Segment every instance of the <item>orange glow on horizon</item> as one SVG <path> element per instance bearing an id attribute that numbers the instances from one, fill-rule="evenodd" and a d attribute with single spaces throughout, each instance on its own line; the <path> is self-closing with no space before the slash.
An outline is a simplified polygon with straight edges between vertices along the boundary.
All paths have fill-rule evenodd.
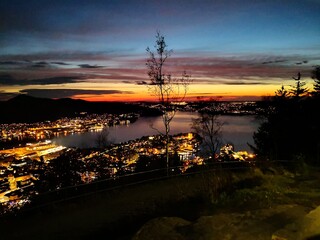
<path id="1" fill-rule="evenodd" d="M 91 83 L 86 82 L 84 83 L 73 83 L 65 84 L 62 86 L 47 86 L 42 87 L 37 85 L 31 86 L 27 85 L 19 86 L 12 86 L 6 89 L 5 92 L 15 94 L 31 88 L 36 87 L 42 93 L 38 95 L 33 95 L 36 97 L 42 97 L 47 98 L 44 95 L 48 93 L 48 98 L 58 98 L 50 95 L 50 90 L 59 91 L 67 95 L 58 97 L 59 98 L 67 98 L 80 99 L 93 102 L 140 102 L 144 101 L 153 102 L 157 102 L 158 100 L 157 96 L 152 95 L 147 86 L 129 83 Z M 184 100 L 187 101 L 211 100 L 213 99 L 223 101 L 257 101 L 262 100 L 262 97 L 269 96 L 274 96 L 276 91 L 281 88 L 281 85 L 285 83 L 286 90 L 291 89 L 295 82 L 293 80 L 289 81 L 284 81 L 280 79 L 273 79 L 273 83 L 263 84 L 266 81 L 260 80 L 261 84 L 216 84 L 208 82 L 204 83 L 194 81 L 193 83 L 189 85 L 187 94 Z M 311 90 L 313 89 L 312 81 L 308 81 L 306 86 Z M 68 90 L 71 93 L 68 95 Z"/>
<path id="2" fill-rule="evenodd" d="M 279 85 L 271 85 L 273 84 L 265 85 L 243 85 L 207 84 L 190 84 L 188 92 L 185 98 L 186 101 L 208 100 L 213 99 L 225 101 L 237 101 L 235 100 L 252 101 L 260 100 L 264 96 L 273 96 L 276 90 L 279 89 Z M 74 99 L 82 99 L 87 101 L 96 102 L 137 102 L 142 101 L 157 102 L 158 98 L 152 95 L 148 90 L 146 86 L 133 86 L 135 87 L 123 85 L 120 87 L 125 91 L 131 91 L 131 93 L 105 94 L 101 94 L 97 95 L 93 94 L 82 95 L 78 95 L 71 97 Z"/>

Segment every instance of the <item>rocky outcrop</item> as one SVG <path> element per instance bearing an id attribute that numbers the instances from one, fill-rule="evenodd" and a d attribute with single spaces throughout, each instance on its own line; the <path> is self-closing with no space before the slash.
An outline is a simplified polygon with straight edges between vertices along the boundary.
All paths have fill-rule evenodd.
<path id="1" fill-rule="evenodd" d="M 153 219 L 146 223 L 137 233 L 133 239 L 136 240 L 155 240 L 159 239 L 192 240 L 228 240 L 232 239 L 243 240 L 270 240 L 273 236 L 273 240 L 295 240 L 298 238 L 284 238 L 288 235 L 280 230 L 278 235 L 273 234 L 278 229 L 282 229 L 289 223 L 296 222 L 308 213 L 308 209 L 298 205 L 279 205 L 272 208 L 249 211 L 242 213 L 222 213 L 211 216 L 202 216 L 192 223 L 183 219 L 175 217 L 164 217 Z M 302 227 L 311 231 L 315 232 L 316 229 L 320 230 L 320 226 L 314 222 L 314 218 L 320 219 L 316 213 L 310 212 L 308 219 Z"/>
<path id="2" fill-rule="evenodd" d="M 149 221 L 137 232 L 133 239 L 134 240 L 165 240 L 184 240 L 185 236 L 182 231 L 180 232 L 184 227 L 188 227 L 191 223 L 181 218 L 175 217 L 163 217 L 159 218 L 156 218 Z"/>
<path id="3" fill-rule="evenodd" d="M 279 230 L 275 232 L 272 236 L 272 240 L 303 240 L 308 239 L 313 240 L 320 239 L 320 206 L 315 209 L 311 211 L 306 215 L 293 223 L 286 225 L 285 228 Z"/>

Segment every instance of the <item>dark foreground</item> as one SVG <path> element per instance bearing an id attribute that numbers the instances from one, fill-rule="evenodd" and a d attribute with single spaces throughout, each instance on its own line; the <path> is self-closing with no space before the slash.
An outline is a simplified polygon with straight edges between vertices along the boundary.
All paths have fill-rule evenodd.
<path id="1" fill-rule="evenodd" d="M 225 170 L 203 171 L 197 174 L 177 177 L 134 185 L 96 193 L 62 202 L 56 202 L 41 208 L 37 208 L 0 219 L 1 239 L 137 239 L 263 239 L 305 239 L 311 235 L 320 234 L 316 224 L 320 224 L 320 212 L 312 214 L 314 221 L 306 216 L 320 205 L 320 169 L 305 167 L 290 171 L 278 166 L 269 166 L 262 168 L 254 168 L 238 171 Z"/>

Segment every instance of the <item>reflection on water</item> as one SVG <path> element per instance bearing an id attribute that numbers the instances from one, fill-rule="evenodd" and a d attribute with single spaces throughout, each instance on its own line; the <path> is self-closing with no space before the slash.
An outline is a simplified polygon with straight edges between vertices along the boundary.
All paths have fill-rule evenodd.
<path id="1" fill-rule="evenodd" d="M 250 150 L 248 143 L 252 145 L 254 145 L 253 138 L 253 132 L 256 131 L 260 124 L 261 123 L 257 120 L 256 120 L 255 116 L 222 116 L 221 119 L 224 123 L 223 129 L 222 130 L 224 143 L 233 143 L 236 151 L 243 150 Z"/>
<path id="2" fill-rule="evenodd" d="M 259 123 L 254 116 L 221 116 L 219 120 L 225 123 L 222 130 L 224 143 L 230 143 L 234 144 L 236 150 L 250 150 L 247 143 L 253 144 L 252 135 L 259 125 Z M 161 117 L 142 117 L 132 124 L 127 126 L 123 125 L 118 125 L 114 127 L 109 127 L 109 138 L 115 143 L 124 142 L 142 137 L 143 136 L 154 135 L 159 134 L 157 130 L 164 132 L 163 122 Z M 87 132 L 83 133 L 76 133 L 66 136 L 60 136 L 53 139 L 57 144 L 69 147 L 95 147 L 97 136 L 100 132 Z M 191 131 L 192 118 L 196 118 L 199 114 L 191 112 L 177 112 L 177 113 L 171 124 L 171 134 L 175 134 L 183 132 L 187 132 Z"/>

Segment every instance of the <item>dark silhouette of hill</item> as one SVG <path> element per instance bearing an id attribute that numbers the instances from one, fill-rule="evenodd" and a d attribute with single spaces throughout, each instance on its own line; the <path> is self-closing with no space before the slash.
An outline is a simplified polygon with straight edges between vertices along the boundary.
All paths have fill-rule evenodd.
<path id="1" fill-rule="evenodd" d="M 94 113 L 98 114 L 107 113 L 118 113 L 139 112 L 143 109 L 139 106 L 132 104 L 117 102 L 90 102 L 82 100 L 76 100 L 68 98 L 56 99 L 38 98 L 26 95 L 19 95 L 7 101 L 0 102 L 0 123 L 26 122 L 27 123 L 50 120 L 55 120 L 62 117 L 73 117 L 78 116 L 82 112 L 86 112 L 90 114 Z"/>

